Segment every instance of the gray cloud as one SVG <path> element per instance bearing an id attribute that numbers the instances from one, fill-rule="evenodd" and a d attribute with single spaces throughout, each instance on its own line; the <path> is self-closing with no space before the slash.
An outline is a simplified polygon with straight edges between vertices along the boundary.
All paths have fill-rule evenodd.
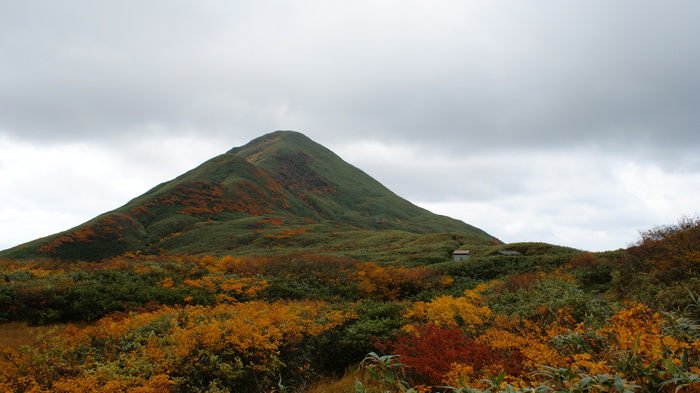
<path id="1" fill-rule="evenodd" d="M 42 3 L 41 7 L 15 3 L 5 15 L 3 44 L 9 59 L 0 100 L 4 129 L 43 138 L 58 132 L 64 137 L 117 133 L 151 123 L 173 128 L 196 128 L 213 132 L 244 126 L 269 128 L 275 113 L 286 107 L 289 115 L 305 118 L 304 125 L 322 127 L 326 133 L 343 127 L 341 121 L 350 121 L 354 130 L 427 140 L 432 132 L 459 132 L 464 141 L 476 139 L 486 145 L 501 143 L 543 145 L 640 139 L 649 143 L 678 146 L 677 139 L 698 138 L 695 128 L 700 119 L 691 109 L 700 99 L 700 51 L 693 41 L 700 31 L 694 17 L 698 5 L 656 5 L 651 2 L 556 4 L 551 2 L 430 5 L 416 3 L 358 4 L 341 6 L 302 2 L 295 4 L 273 1 L 245 7 L 218 2 L 197 6 L 184 2 L 171 2 L 167 8 L 156 2 L 90 2 Z"/>

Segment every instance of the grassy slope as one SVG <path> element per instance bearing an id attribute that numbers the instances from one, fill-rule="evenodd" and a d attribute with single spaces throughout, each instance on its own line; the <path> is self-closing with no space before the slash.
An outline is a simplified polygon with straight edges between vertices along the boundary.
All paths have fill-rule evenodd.
<path id="1" fill-rule="evenodd" d="M 200 254 L 276 254 L 301 249 L 311 252 L 339 254 L 371 260 L 437 261 L 448 257 L 452 249 L 463 244 L 486 245 L 495 240 L 489 234 L 463 222 L 444 216 L 436 215 L 401 198 L 362 171 L 347 163 L 329 150 L 297 132 L 279 131 L 258 138 L 243 146 L 216 157 L 172 180 L 157 186 L 123 206 L 67 231 L 1 252 L 0 257 L 20 259 L 37 257 L 37 249 L 41 255 L 77 260 L 97 260 L 130 252 L 156 253 L 161 251 Z M 416 247 L 423 237 L 433 233 L 444 233 L 441 239 L 431 246 Z M 460 236 L 467 236 L 469 240 L 455 240 Z"/>
<path id="2" fill-rule="evenodd" d="M 228 153 L 243 157 L 271 173 L 286 171 L 285 164 L 295 163 L 299 167 L 305 163 L 309 168 L 300 168 L 301 172 L 323 180 L 334 189 L 325 195 L 309 191 L 312 186 L 298 191 L 312 199 L 326 212 L 326 217 L 335 221 L 349 222 L 367 229 L 397 229 L 420 233 L 451 232 L 467 233 L 490 238 L 489 234 L 464 222 L 432 213 L 411 203 L 397 195 L 361 170 L 347 163 L 330 150 L 312 141 L 301 133 L 289 131 L 278 131 L 261 137 L 242 147 L 233 149 Z"/>

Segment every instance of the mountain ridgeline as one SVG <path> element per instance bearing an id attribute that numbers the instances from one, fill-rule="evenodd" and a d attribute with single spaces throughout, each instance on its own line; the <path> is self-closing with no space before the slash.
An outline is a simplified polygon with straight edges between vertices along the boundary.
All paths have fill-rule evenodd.
<path id="1" fill-rule="evenodd" d="M 154 254 L 158 253 L 258 255 L 295 252 L 331 253 L 373 260 L 416 260 L 429 263 L 447 259 L 452 250 L 466 244 L 494 245 L 499 241 L 480 229 L 449 217 L 434 214 L 401 198 L 359 169 L 347 163 L 331 151 L 298 132 L 276 131 L 215 157 L 170 181 L 161 184 L 123 206 L 67 231 L 34 241 L 0 252 L 0 257 L 18 259 L 45 257 L 70 260 L 97 261 L 127 253 Z"/>

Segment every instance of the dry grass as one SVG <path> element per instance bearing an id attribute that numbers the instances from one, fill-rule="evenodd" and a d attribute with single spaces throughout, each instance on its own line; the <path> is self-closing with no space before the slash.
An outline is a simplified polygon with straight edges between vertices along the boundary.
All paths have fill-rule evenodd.
<path id="1" fill-rule="evenodd" d="M 37 336 L 49 333 L 52 329 L 56 328 L 56 325 L 40 326 L 30 326 L 22 322 L 12 322 L 0 324 L 0 346 L 5 346 L 15 350 L 24 345 L 32 345 Z"/>
<path id="2" fill-rule="evenodd" d="M 303 390 L 306 393 L 351 393 L 355 392 L 355 384 L 357 380 L 367 386 L 369 378 L 366 371 L 355 368 L 349 370 L 344 376 L 338 379 L 326 380 L 319 381 Z"/>

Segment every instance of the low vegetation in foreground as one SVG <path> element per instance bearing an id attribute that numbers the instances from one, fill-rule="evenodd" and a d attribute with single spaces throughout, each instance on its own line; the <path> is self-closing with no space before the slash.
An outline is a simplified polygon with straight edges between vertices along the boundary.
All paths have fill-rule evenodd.
<path id="1" fill-rule="evenodd" d="M 298 253 L 258 256 L 123 255 L 97 263 L 71 262 L 50 259 L 0 262 L 0 332 L 0 392 L 517 392 L 697 392 L 700 385 L 700 219 L 682 219 L 676 224 L 647 230 L 629 249 L 600 253 L 587 253 L 535 242 L 498 246 L 522 252 L 520 256 L 488 256 L 485 251 L 465 261 L 430 260 L 430 264 L 373 262 L 346 256 Z M 23 330 L 35 339 L 19 339 Z"/>

